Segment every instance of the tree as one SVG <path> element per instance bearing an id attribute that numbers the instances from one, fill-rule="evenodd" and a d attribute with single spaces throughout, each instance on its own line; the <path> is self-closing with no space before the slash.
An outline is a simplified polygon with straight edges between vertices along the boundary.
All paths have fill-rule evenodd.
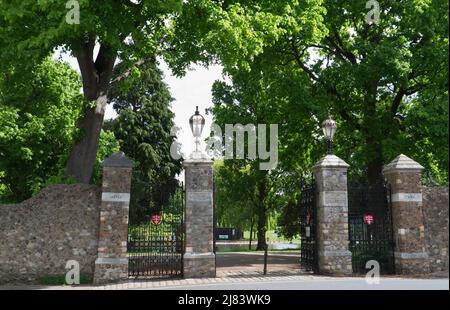
<path id="1" fill-rule="evenodd" d="M 130 209 L 130 222 L 137 223 L 147 220 L 150 212 L 155 211 L 160 211 L 162 207 L 168 203 L 169 196 L 177 190 L 178 182 L 175 177 L 181 170 L 181 160 L 171 158 L 170 148 L 176 137 L 172 136 L 173 119 L 174 115 L 170 109 L 172 98 L 167 86 L 162 79 L 162 73 L 157 67 L 157 62 L 147 62 L 141 66 L 139 73 L 132 74 L 126 79 L 114 85 L 111 90 L 110 102 L 120 116 L 106 124 L 105 128 L 111 130 L 120 143 L 120 148 L 136 163 L 133 170 Z M 120 65 L 115 69 L 118 76 L 123 70 Z"/>
<path id="2" fill-rule="evenodd" d="M 216 160 L 214 164 L 215 203 L 215 212 L 216 224 L 220 227 L 235 227 L 243 231 L 250 230 L 250 241 L 249 245 L 250 249 L 253 236 L 253 232 L 257 221 L 258 207 L 258 193 L 255 184 L 254 176 L 251 175 L 250 169 L 242 168 L 237 167 L 230 162 L 226 164 L 222 161 Z"/>
<path id="3" fill-rule="evenodd" d="M 393 155 L 409 149 L 403 141 L 413 135 L 405 125 L 413 114 L 410 105 L 427 92 L 444 99 L 448 93 L 448 35 L 447 20 L 448 2 L 443 0 L 429 1 L 383 1 L 379 23 L 367 24 L 366 19 L 367 10 L 364 2 L 350 0 L 337 2 L 332 0 L 300 2 L 296 1 L 222 1 L 211 7 L 207 1 L 198 1 L 196 9 L 184 10 L 183 14 L 207 15 L 209 19 L 200 19 L 189 33 L 185 32 L 184 22 L 190 18 L 180 19 L 174 33 L 178 35 L 173 41 L 181 47 L 175 59 L 189 58 L 200 50 L 210 56 L 198 59 L 205 62 L 220 61 L 224 66 L 226 72 L 231 75 L 247 73 L 257 78 L 263 76 L 266 80 L 265 86 L 271 89 L 271 96 L 283 100 L 290 109 L 290 114 L 282 115 L 309 123 L 311 118 L 315 119 L 317 125 L 330 111 L 338 122 L 339 130 L 336 139 L 336 152 L 357 167 L 352 173 L 365 176 L 372 185 L 382 182 L 382 165 L 392 159 Z M 434 158 L 443 158 L 445 153 L 426 152 Z M 440 166 L 437 170 L 448 171 L 448 166 Z M 432 161 L 446 164 L 443 159 Z M 447 99 L 436 103 L 448 103 Z M 307 133 L 311 136 L 316 130 Z M 433 139 L 434 134 L 426 138 Z"/>
<path id="4" fill-rule="evenodd" d="M 342 148 L 351 149 L 351 145 L 363 145 L 363 152 L 356 155 L 364 156 L 365 172 L 370 184 L 375 184 L 382 181 L 382 166 L 389 159 L 386 155 L 387 141 L 399 139 L 402 129 L 398 121 L 404 114 L 413 98 L 428 89 L 434 89 L 442 94 L 446 92 L 448 84 L 434 82 L 437 77 L 444 75 L 448 67 L 448 59 L 445 51 L 448 47 L 448 29 L 439 20 L 448 7 L 448 3 L 441 1 L 426 2 L 418 1 L 413 4 L 408 1 L 390 1 L 382 3 L 382 14 L 378 24 L 369 25 L 361 15 L 364 10 L 364 2 L 345 1 L 337 3 L 333 1 L 324 1 L 328 13 L 324 21 L 329 33 L 316 44 L 304 44 L 302 38 L 298 37 L 287 40 L 280 52 L 285 56 L 285 61 L 290 61 L 305 72 L 314 86 L 315 96 L 324 96 L 328 104 L 327 108 L 340 120 L 340 140 Z M 318 58 L 314 61 L 311 55 L 312 50 L 319 54 Z"/>
<path id="5" fill-rule="evenodd" d="M 207 51 L 204 62 L 220 61 L 233 82 L 226 89 L 237 100 L 228 104 L 230 113 L 239 115 L 238 121 L 247 119 L 249 103 L 259 104 L 264 91 L 274 106 L 273 112 L 266 115 L 266 123 L 278 123 L 285 129 L 280 129 L 280 167 L 287 173 L 302 175 L 325 152 L 320 140 L 319 125 L 329 111 L 337 121 L 339 128 L 335 140 L 335 153 L 351 164 L 350 174 L 366 178 L 370 184 L 382 183 L 382 166 L 402 152 L 422 160 L 427 170 L 433 172 L 435 179 L 446 180 L 448 176 L 448 132 L 448 123 L 444 120 L 436 122 L 437 117 L 448 118 L 448 1 L 383 1 L 379 23 L 367 24 L 365 2 L 332 0 L 301 3 L 297 1 L 224 1 L 214 7 L 200 1 L 196 11 L 211 17 L 186 34 L 182 24 L 175 37 L 183 52 L 181 56 L 201 50 Z M 241 110 L 243 94 L 247 97 L 245 107 Z M 237 119 L 230 117 L 226 122 L 231 123 Z M 260 80 L 260 85 L 247 81 Z"/>
<path id="6" fill-rule="evenodd" d="M 402 139 L 398 139 L 404 144 L 401 147 L 406 153 L 411 154 L 414 159 L 423 164 L 426 169 L 423 177 L 425 183 L 432 185 L 444 185 L 448 184 L 449 151 L 448 144 L 448 135 L 449 129 L 448 118 L 449 112 L 448 93 L 431 94 L 430 92 L 425 92 L 414 98 L 405 111 L 404 120 L 400 122 Z M 390 154 L 391 158 L 395 154 Z M 396 148 L 390 147 L 391 150 Z"/>
<path id="7" fill-rule="evenodd" d="M 244 159 L 225 160 L 224 165 L 219 170 L 219 176 L 223 180 L 217 187 L 220 196 L 224 195 L 236 201 L 240 201 L 239 205 L 249 210 L 241 212 L 245 214 L 252 214 L 246 219 L 252 221 L 255 216 L 257 221 L 258 250 L 263 250 L 266 245 L 266 234 L 268 214 L 273 210 L 273 204 L 269 203 L 268 196 L 272 188 L 271 178 L 268 171 L 260 169 L 261 159 L 248 157 L 248 137 L 244 142 L 245 146 Z M 222 128 L 222 132 L 225 132 L 225 124 L 236 124 L 249 125 L 267 124 L 268 116 L 275 108 L 270 101 L 267 93 L 257 77 L 237 74 L 233 76 L 233 87 L 224 82 L 216 82 L 213 87 L 213 101 L 214 105 L 210 110 L 214 116 L 214 122 Z M 256 143 L 262 143 L 258 139 Z"/>
<path id="8" fill-rule="evenodd" d="M 33 65 L 32 71 L 23 71 L 15 67 L 9 67 L 9 70 L 0 72 L 0 184 L 3 184 L 4 191 L 1 195 L 0 200 L 18 202 L 30 197 L 49 182 L 56 182 L 61 179 L 63 167 L 68 151 L 72 145 L 77 133 L 74 125 L 81 111 L 83 100 L 79 92 L 81 84 L 77 73 L 67 64 L 47 58 L 41 63 Z"/>
<path id="9" fill-rule="evenodd" d="M 114 67 L 117 60 L 123 62 L 125 71 L 116 80 L 124 78 L 131 73 L 131 68 L 138 68 L 148 56 L 158 54 L 170 23 L 166 23 L 168 17 L 178 11 L 182 0 L 105 1 L 93 1 L 89 0 L 69 1 L 69 9 L 64 1 L 45 0 L 41 1 L 27 0 L 14 0 L 12 1 L 0 1 L 0 63 L 3 68 L 11 63 L 25 65 L 32 59 L 42 59 L 58 48 L 68 51 L 77 58 L 81 73 L 84 96 L 86 100 L 78 125 L 82 132 L 82 136 L 77 141 L 71 151 L 66 164 L 66 174 L 83 183 L 89 183 L 93 171 L 109 88 Z M 74 16 L 79 8 L 79 23 Z M 95 58 L 95 47 L 98 47 L 98 53 Z"/>

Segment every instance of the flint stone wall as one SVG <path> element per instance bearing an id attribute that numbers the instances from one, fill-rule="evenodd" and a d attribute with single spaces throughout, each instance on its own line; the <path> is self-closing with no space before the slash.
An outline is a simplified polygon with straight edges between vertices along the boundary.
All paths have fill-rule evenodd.
<path id="1" fill-rule="evenodd" d="M 423 208 L 425 236 L 425 240 L 431 272 L 436 272 L 449 271 L 449 191 L 448 187 L 423 187 L 422 190 Z"/>
<path id="2" fill-rule="evenodd" d="M 39 277 L 51 275 L 65 275 L 66 271 L 65 267 L 67 260 L 75 260 L 79 262 L 81 274 L 92 278 L 94 273 L 94 264 L 97 257 L 100 207 L 101 201 L 101 190 L 98 186 L 79 184 L 72 185 L 52 185 L 42 190 L 38 195 L 19 204 L 0 205 L 0 283 L 27 282 L 35 282 Z"/>

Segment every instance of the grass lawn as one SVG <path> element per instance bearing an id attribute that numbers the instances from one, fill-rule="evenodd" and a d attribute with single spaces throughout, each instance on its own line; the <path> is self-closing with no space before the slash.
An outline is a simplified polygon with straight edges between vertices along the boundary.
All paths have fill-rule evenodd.
<path id="1" fill-rule="evenodd" d="M 300 241 L 299 237 L 293 238 L 295 239 L 289 240 L 287 239 L 282 236 L 278 236 L 275 232 L 274 230 L 268 230 L 266 233 L 266 239 L 269 239 L 269 242 L 288 242 L 292 241 L 294 242 L 298 242 Z M 250 232 L 249 231 L 245 231 L 243 240 L 249 240 L 250 234 Z M 254 238 L 252 241 L 253 244 L 253 240 L 255 240 Z"/>
<path id="2" fill-rule="evenodd" d="M 47 276 L 42 276 L 37 279 L 37 283 L 41 285 L 66 285 L 65 276 L 66 275 L 45 275 Z M 87 276 L 81 273 L 80 278 L 80 284 L 92 284 L 93 280 L 90 276 Z"/>

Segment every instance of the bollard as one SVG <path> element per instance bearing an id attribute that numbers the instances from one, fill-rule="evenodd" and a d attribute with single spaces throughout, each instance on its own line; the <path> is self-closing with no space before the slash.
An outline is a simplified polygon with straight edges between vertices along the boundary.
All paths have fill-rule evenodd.
<path id="1" fill-rule="evenodd" d="M 264 267 L 263 274 L 266 275 L 267 273 L 267 268 L 268 252 L 268 240 L 267 240 L 264 251 Z"/>

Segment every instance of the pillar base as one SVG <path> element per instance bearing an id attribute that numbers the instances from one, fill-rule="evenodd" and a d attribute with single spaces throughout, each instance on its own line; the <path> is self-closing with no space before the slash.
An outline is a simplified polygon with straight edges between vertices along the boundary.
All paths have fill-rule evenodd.
<path id="1" fill-rule="evenodd" d="M 215 254 L 213 253 L 185 253 L 183 257 L 183 274 L 184 278 L 207 278 L 216 277 Z"/>
<path id="2" fill-rule="evenodd" d="M 94 285 L 100 285 L 116 283 L 126 280 L 128 277 L 128 258 L 97 258 L 95 262 Z"/>
<path id="3" fill-rule="evenodd" d="M 428 253 L 424 252 L 412 253 L 403 253 L 395 252 L 395 262 L 396 274 L 410 275 L 413 274 L 426 274 L 430 272 L 430 267 L 428 257 Z"/>
<path id="4" fill-rule="evenodd" d="M 319 252 L 319 270 L 320 274 L 348 276 L 352 275 L 353 272 L 352 267 L 352 253 L 349 251 L 343 250 L 345 251 L 325 251 Z"/>

